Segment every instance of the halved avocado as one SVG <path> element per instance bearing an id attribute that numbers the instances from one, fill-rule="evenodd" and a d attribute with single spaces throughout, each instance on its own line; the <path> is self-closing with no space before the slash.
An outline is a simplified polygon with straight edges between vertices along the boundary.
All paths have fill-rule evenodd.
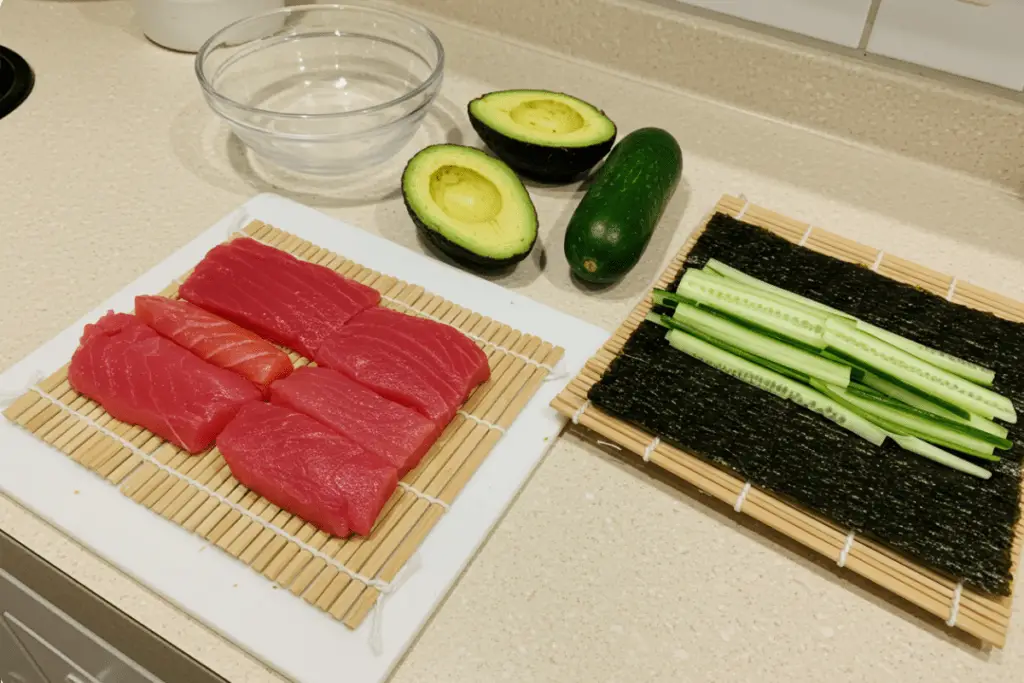
<path id="1" fill-rule="evenodd" d="M 494 153 L 524 177 L 544 183 L 568 183 L 593 168 L 612 148 L 616 135 L 616 126 L 601 110 L 579 99 L 565 94 L 541 90 L 507 90 L 488 93 L 471 101 L 468 106 L 469 119 L 481 138 Z"/>
<path id="2" fill-rule="evenodd" d="M 529 254 L 536 240 L 538 227 L 536 211 L 529 194 L 516 174 L 504 163 L 477 149 L 458 145 L 442 144 L 425 147 L 411 159 L 403 172 L 402 187 L 406 207 L 415 224 L 429 241 L 458 262 L 475 267 L 496 268 L 510 265 L 522 260 Z"/>

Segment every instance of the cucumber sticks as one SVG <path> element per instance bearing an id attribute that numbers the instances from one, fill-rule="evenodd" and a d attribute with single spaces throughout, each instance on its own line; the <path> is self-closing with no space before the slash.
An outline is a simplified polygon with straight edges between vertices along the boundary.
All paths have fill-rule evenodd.
<path id="1" fill-rule="evenodd" d="M 927 362 L 840 320 L 829 319 L 823 337 L 828 347 L 879 373 L 896 378 L 919 391 L 967 411 L 988 418 L 997 417 L 1011 423 L 1016 423 L 1016 413 L 1009 400 L 994 392 L 939 368 Z"/>
<path id="2" fill-rule="evenodd" d="M 860 381 L 866 386 L 871 388 L 884 395 L 888 396 L 917 409 L 932 413 L 940 417 L 962 422 L 976 428 L 1003 438 L 1007 436 L 1008 430 L 1004 427 L 977 415 L 972 414 L 965 418 L 958 414 L 947 410 L 941 406 L 895 384 L 884 379 L 868 373 L 864 373 Z"/>
<path id="3" fill-rule="evenodd" d="M 903 449 L 975 477 L 990 478 L 991 472 L 947 450 L 969 457 L 993 462 L 1001 460 L 995 451 L 1011 449 L 1007 429 L 992 420 L 1016 423 L 1016 411 L 1010 400 L 989 388 L 996 377 L 990 369 L 920 344 L 815 301 L 760 280 L 712 258 L 703 269 L 687 269 L 675 292 L 657 289 L 651 294 L 655 305 L 672 309 L 672 315 L 651 312 L 646 319 L 668 329 L 666 338 L 673 347 L 743 381 L 814 411 L 877 446 L 888 437 Z"/>
<path id="4" fill-rule="evenodd" d="M 859 320 L 856 323 L 857 328 L 908 353 L 937 367 L 978 384 L 990 387 L 994 379 L 994 372 L 989 369 L 940 351 L 935 350 Z"/>
<path id="5" fill-rule="evenodd" d="M 670 330 L 666 337 L 673 347 L 747 383 L 794 402 L 825 417 L 876 445 L 881 445 L 886 435 L 881 429 L 851 410 L 811 388 L 742 358 L 736 356 L 696 337 L 677 330 Z"/>
<path id="6" fill-rule="evenodd" d="M 736 283 L 757 289 L 768 295 L 773 295 L 803 306 L 816 309 L 820 312 L 834 316 L 852 319 L 849 315 L 821 303 L 767 283 L 719 261 L 712 258 L 707 263 L 704 270 L 724 277 Z"/>
<path id="7" fill-rule="evenodd" d="M 757 333 L 741 325 L 688 304 L 677 304 L 673 318 L 754 355 L 800 371 L 809 376 L 843 387 L 849 386 L 851 368 L 778 340 Z"/>
<path id="8" fill-rule="evenodd" d="M 823 339 L 825 315 L 808 314 L 796 306 L 790 306 L 775 299 L 762 296 L 752 290 L 733 285 L 726 279 L 694 270 L 687 270 L 677 289 L 677 294 L 688 300 L 741 320 L 761 329 L 815 348 L 824 348 L 826 344 Z"/>

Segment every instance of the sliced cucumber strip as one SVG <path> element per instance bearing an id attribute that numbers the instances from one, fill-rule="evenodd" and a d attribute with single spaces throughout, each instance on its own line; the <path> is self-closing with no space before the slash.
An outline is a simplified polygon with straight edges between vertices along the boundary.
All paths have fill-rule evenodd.
<path id="1" fill-rule="evenodd" d="M 864 378 L 865 373 L 864 369 L 849 359 L 825 349 L 819 352 L 822 357 L 839 363 L 851 366 L 851 380 L 859 382 Z"/>
<path id="2" fill-rule="evenodd" d="M 768 283 L 712 258 L 705 264 L 704 269 L 732 281 L 758 289 L 775 297 L 785 299 L 841 318 L 855 321 L 859 329 L 866 332 L 942 369 L 982 385 L 990 386 L 994 379 L 994 371 L 974 363 L 923 345 L 891 332 L 857 319 L 853 316 L 819 302 Z"/>
<path id="3" fill-rule="evenodd" d="M 865 332 L 941 369 L 981 385 L 990 386 L 994 379 L 995 375 L 994 371 L 974 363 L 923 345 L 868 323 L 858 320 L 856 324 L 858 329 Z"/>
<path id="4" fill-rule="evenodd" d="M 962 423 L 996 436 L 1005 439 L 1009 431 L 1004 427 L 973 413 L 965 418 L 934 403 L 885 379 L 867 372 L 860 381 L 868 387 L 917 409 L 925 411 L 946 419 Z"/>
<path id="5" fill-rule="evenodd" d="M 850 368 L 770 337 L 758 333 L 731 321 L 688 304 L 678 304 L 675 310 L 674 318 L 713 337 L 721 340 L 734 347 L 739 348 L 755 356 L 798 371 L 810 377 L 814 377 L 834 385 L 845 387 L 849 385 L 850 377 Z"/>
<path id="6" fill-rule="evenodd" d="M 673 347 L 747 383 L 793 402 L 821 415 L 876 445 L 881 445 L 886 435 L 882 430 L 853 411 L 817 391 L 770 370 L 730 353 L 702 340 L 678 330 L 671 330 L 666 336 Z"/>
<path id="7" fill-rule="evenodd" d="M 673 307 L 686 301 L 684 298 L 670 291 L 669 291 L 656 288 L 652 290 L 652 300 L 655 305 Z"/>
<path id="8" fill-rule="evenodd" d="M 926 400 L 934 402 L 946 410 L 963 419 L 967 419 L 972 415 L 969 411 L 942 399 L 929 394 L 905 383 L 895 377 L 885 374 L 877 368 L 866 366 L 855 359 L 835 349 L 828 349 L 821 353 L 826 357 L 849 364 L 853 367 L 852 378 L 859 382 L 869 375 L 883 377 L 889 382 L 900 387 L 906 391 L 917 395 Z"/>
<path id="9" fill-rule="evenodd" d="M 992 476 L 991 472 L 974 464 L 953 455 L 921 439 L 912 436 L 890 433 L 889 436 L 903 449 L 934 461 L 938 463 L 965 473 L 983 479 L 988 479 Z"/>
<path id="10" fill-rule="evenodd" d="M 1009 400 L 998 394 L 930 364 L 890 344 L 856 329 L 841 321 L 831 319 L 826 322 L 823 338 L 830 350 L 851 358 L 868 370 L 888 378 L 893 378 L 926 394 L 970 413 L 976 413 L 987 418 L 999 418 L 1011 423 L 1016 423 L 1016 413 Z"/>
<path id="11" fill-rule="evenodd" d="M 893 410 L 915 416 L 919 419 L 931 422 L 945 429 L 952 430 L 984 442 L 1002 450 L 1009 450 L 1012 446 L 1012 442 L 1000 436 L 973 427 L 963 421 L 941 417 L 933 413 L 906 404 L 893 398 L 882 395 L 869 388 L 862 388 L 857 384 L 846 389 L 849 393 L 862 399 L 870 401 Z"/>
<path id="12" fill-rule="evenodd" d="M 825 316 L 809 315 L 804 311 L 768 298 L 750 290 L 732 285 L 728 280 L 696 270 L 691 269 L 686 271 L 677 290 L 677 294 L 699 304 L 709 307 L 776 335 L 791 339 L 814 348 L 820 349 L 826 347 L 823 338 Z"/>
<path id="13" fill-rule="evenodd" d="M 737 288 L 802 312 L 805 316 L 820 317 L 838 317 L 855 322 L 852 317 L 808 305 L 803 297 L 793 294 L 789 297 L 781 296 L 774 290 L 764 289 L 736 279 L 724 277 L 717 273 L 706 268 L 699 271 L 704 274 L 726 283 L 732 287 Z"/>
<path id="14" fill-rule="evenodd" d="M 944 420 L 929 413 L 900 405 L 890 399 L 875 399 L 857 395 L 853 392 L 825 384 L 812 378 L 811 385 L 831 398 L 846 405 L 866 418 L 889 430 L 897 429 L 901 432 L 914 436 L 979 457 L 992 460 L 999 460 L 992 453 L 992 448 L 999 447 L 1005 450 L 1013 446 L 1010 442 L 960 424 Z"/>
<path id="15" fill-rule="evenodd" d="M 992 446 L 986 446 L 984 450 L 975 450 L 960 446 L 952 445 L 939 439 L 925 439 L 906 428 L 896 423 L 883 419 L 885 418 L 872 418 L 872 422 L 888 433 L 909 436 L 914 436 L 940 447 L 956 450 L 963 454 L 969 455 L 981 459 L 998 462 L 1002 459 L 994 454 Z"/>
<path id="16" fill-rule="evenodd" d="M 716 259 L 710 258 L 704 268 L 727 279 L 759 290 L 763 292 L 818 311 L 819 315 L 823 312 L 831 315 L 849 319 L 855 319 L 850 315 L 812 299 L 789 291 L 771 284 L 747 274 Z"/>
<path id="17" fill-rule="evenodd" d="M 671 317 L 666 315 L 650 312 L 644 318 L 670 330 L 679 330 L 720 348 L 739 357 L 762 366 L 768 369 L 803 383 L 807 383 L 810 378 L 807 374 L 801 372 L 759 357 L 712 336 Z"/>
<path id="18" fill-rule="evenodd" d="M 860 382 L 853 382 L 848 386 L 848 390 L 852 393 L 869 398 L 886 398 L 885 394 L 867 385 Z"/>

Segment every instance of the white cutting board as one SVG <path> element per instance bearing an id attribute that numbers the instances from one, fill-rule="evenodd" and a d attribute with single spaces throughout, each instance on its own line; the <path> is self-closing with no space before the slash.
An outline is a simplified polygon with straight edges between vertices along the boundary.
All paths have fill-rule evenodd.
<path id="1" fill-rule="evenodd" d="M 226 553 L 123 496 L 118 489 L 7 420 L 0 418 L 0 489 L 102 557 L 283 674 L 302 683 L 374 682 L 385 679 L 559 434 L 565 421 L 548 405 L 567 379 L 545 382 L 418 550 L 419 567 L 407 575 L 399 589 L 387 596 L 381 617 L 383 650 L 377 656 L 370 646 L 371 618 L 354 631 L 284 590 L 272 590 L 272 583 Z M 256 218 L 382 272 L 421 286 L 451 301 L 565 348 L 564 369 L 573 377 L 608 336 L 603 330 L 476 277 L 284 198 L 264 193 L 249 201 L 0 376 L 0 394 L 19 393 L 43 372 L 48 375 L 69 360 L 84 326 L 107 310 L 130 311 L 136 294 L 157 292 L 197 263 L 209 249 Z"/>

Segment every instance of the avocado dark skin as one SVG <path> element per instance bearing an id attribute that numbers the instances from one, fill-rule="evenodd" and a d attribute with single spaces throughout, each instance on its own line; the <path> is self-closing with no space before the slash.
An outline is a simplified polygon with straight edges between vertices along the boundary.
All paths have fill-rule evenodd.
<path id="1" fill-rule="evenodd" d="M 604 142 L 584 147 L 551 147 L 524 142 L 507 136 L 488 126 L 476 118 L 467 107 L 467 112 L 473 128 L 488 147 L 503 161 L 521 176 L 540 183 L 551 184 L 565 184 L 576 180 L 595 166 L 613 147 L 617 134 Z"/>

